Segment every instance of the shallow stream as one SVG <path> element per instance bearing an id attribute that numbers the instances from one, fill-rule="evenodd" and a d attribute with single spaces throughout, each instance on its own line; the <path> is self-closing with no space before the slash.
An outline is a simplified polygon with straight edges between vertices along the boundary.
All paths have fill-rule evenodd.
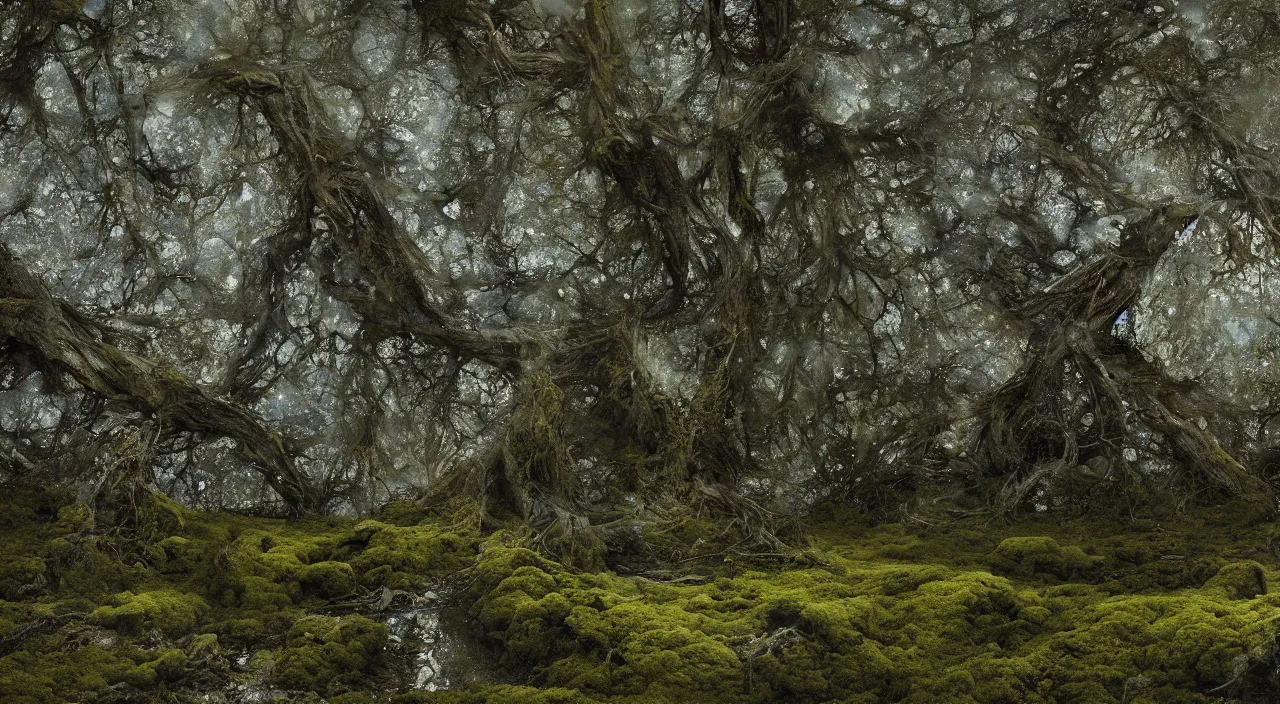
<path id="1" fill-rule="evenodd" d="M 475 629 L 468 623 L 465 610 L 457 607 L 431 605 L 388 612 L 384 620 L 389 630 L 388 655 L 394 660 L 399 689 L 443 690 L 472 684 L 499 682 L 497 665 L 491 652 L 474 633 Z"/>
<path id="2" fill-rule="evenodd" d="M 380 614 L 364 614 L 384 622 L 388 628 L 388 642 L 385 654 L 386 670 L 381 689 L 394 692 L 417 690 L 437 691 L 477 684 L 499 683 L 504 681 L 493 653 L 478 637 L 463 608 L 445 605 L 435 600 L 435 595 L 429 591 L 426 598 L 416 598 L 416 604 L 392 607 Z M 205 695 L 203 701 L 212 704 L 256 704 L 289 699 L 289 693 L 271 685 L 269 665 L 265 667 L 256 659 L 257 652 L 246 651 L 230 658 L 232 669 L 245 675 L 223 693 Z"/>

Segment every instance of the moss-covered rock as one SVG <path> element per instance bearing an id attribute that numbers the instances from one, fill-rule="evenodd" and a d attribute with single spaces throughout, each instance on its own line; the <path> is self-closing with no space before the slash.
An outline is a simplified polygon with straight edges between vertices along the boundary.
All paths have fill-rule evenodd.
<path id="1" fill-rule="evenodd" d="M 203 542 L 191 540 L 179 535 L 171 535 L 154 544 L 160 567 L 165 573 L 188 573 L 196 570 L 198 565 L 207 557 L 205 550 L 206 546 Z"/>
<path id="2" fill-rule="evenodd" d="M 114 605 L 100 607 L 90 614 L 90 621 L 104 627 L 113 628 L 125 633 L 136 634 L 147 628 L 154 628 L 172 637 L 181 636 L 194 630 L 210 612 L 210 608 L 203 599 L 196 595 L 171 589 L 165 589 L 134 594 L 127 592 L 116 595 L 112 601 Z"/>
<path id="3" fill-rule="evenodd" d="M 406 500 L 396 500 L 389 503 L 378 512 L 377 517 L 381 522 L 402 527 L 417 525 L 423 522 L 428 517 L 428 511 L 417 502 Z"/>
<path id="4" fill-rule="evenodd" d="M 1244 561 L 1230 563 L 1222 567 L 1215 576 L 1208 580 L 1204 586 L 1206 590 L 1215 590 L 1224 592 L 1232 599 L 1251 599 L 1259 595 L 1264 595 L 1268 593 L 1266 573 L 1262 565 L 1255 561 Z"/>
<path id="5" fill-rule="evenodd" d="M 1006 538 L 997 546 L 990 559 L 991 568 L 997 573 L 1026 577 L 1052 577 L 1062 580 L 1092 578 L 1102 560 L 1086 555 L 1078 546 L 1061 547 L 1054 538 L 1034 536 Z"/>
<path id="6" fill-rule="evenodd" d="M 110 686 L 122 682 L 138 663 L 126 650 L 106 648 L 96 645 L 86 645 L 80 648 L 47 652 L 30 648 L 18 651 L 0 658 L 0 691 L 6 704 L 59 704 L 76 701 L 91 701 Z"/>
<path id="7" fill-rule="evenodd" d="M 57 519 L 54 525 L 54 533 L 58 535 L 66 535 L 92 529 L 94 525 L 94 512 L 90 506 L 82 502 L 77 502 L 62 507 L 58 510 Z"/>
<path id="8" fill-rule="evenodd" d="M 39 585 L 44 581 L 46 566 L 44 560 L 36 557 L 20 555 L 8 555 L 0 554 L 0 598 L 10 600 L 19 599 L 29 595 L 32 587 Z"/>
<path id="9" fill-rule="evenodd" d="M 309 542 L 285 539 L 271 532 L 260 530 L 248 530 L 243 532 L 231 543 L 226 552 L 228 565 L 232 575 L 240 578 L 255 576 L 277 583 L 296 579 L 296 572 L 313 558 L 321 559 L 322 551 Z"/>
<path id="10" fill-rule="evenodd" d="M 225 548 L 221 557 L 209 567 L 208 587 L 217 601 L 225 606 L 238 606 L 250 610 L 277 611 L 296 603 L 303 594 L 302 579 L 305 575 L 313 594 L 324 596 L 347 594 L 345 568 L 327 561 L 337 542 L 337 536 L 324 531 L 309 535 L 299 534 L 296 529 L 272 531 L 258 528 L 239 531 Z M 352 574 L 349 583 L 355 582 Z"/>
<path id="11" fill-rule="evenodd" d="M 298 594 L 296 582 L 277 583 L 261 577 L 250 576 L 243 578 L 240 582 L 241 589 L 238 603 L 244 609 L 250 611 L 275 612 L 291 607 Z"/>
<path id="12" fill-rule="evenodd" d="M 478 567 L 477 583 L 483 591 L 472 611 L 491 636 L 503 644 L 505 662 L 516 670 L 539 667 L 547 685 L 649 698 L 655 701 L 696 698 L 717 701 L 741 685 L 744 675 L 740 656 L 729 644 L 733 637 L 746 637 L 754 628 L 748 600 L 716 599 L 708 594 L 688 602 L 661 598 L 664 586 L 649 585 L 657 600 L 644 599 L 639 585 L 609 575 L 573 574 L 523 548 L 490 547 Z"/>
<path id="13" fill-rule="evenodd" d="M 220 655 L 221 650 L 217 634 L 211 633 L 204 633 L 193 636 L 185 648 L 184 651 L 192 662 L 201 662 L 216 658 Z"/>
<path id="14" fill-rule="evenodd" d="M 163 651 L 158 657 L 131 668 L 124 673 L 123 680 L 140 689 L 144 689 L 156 686 L 159 682 L 171 682 L 179 679 L 184 675 L 188 662 L 188 658 L 184 651 L 172 649 Z"/>
<path id="15" fill-rule="evenodd" d="M 298 570 L 298 580 L 304 592 L 314 594 L 323 598 L 335 598 L 349 595 L 355 590 L 356 582 L 354 571 L 349 564 L 335 561 L 325 561 L 304 566 Z"/>
<path id="16" fill-rule="evenodd" d="M 215 628 L 220 639 L 230 645 L 245 647 L 261 643 L 272 629 L 268 626 L 268 622 L 261 618 L 227 618 L 216 624 Z"/>
<path id="17" fill-rule="evenodd" d="M 59 590 L 102 601 L 119 592 L 138 589 L 150 575 L 150 570 L 139 553 L 138 546 L 123 544 L 112 539 L 91 534 L 83 534 L 53 539 L 44 544 L 41 550 L 49 569 L 48 578 Z"/>
<path id="18" fill-rule="evenodd" d="M 351 682 L 359 679 L 363 671 L 370 666 L 386 645 L 389 634 L 385 625 L 360 616 L 338 618 L 322 616 L 306 616 L 299 619 L 288 632 L 286 646 L 275 663 L 274 677 L 281 686 L 291 689 L 325 692 L 333 681 Z"/>
<path id="19" fill-rule="evenodd" d="M 360 576 L 360 581 L 368 587 L 385 586 L 395 589 L 409 590 L 425 588 L 441 576 L 452 574 L 469 565 L 475 556 L 471 540 L 433 525 L 419 525 L 400 527 L 374 521 L 365 521 L 358 525 L 346 539 L 347 550 L 353 554 L 348 561 Z"/>
<path id="20" fill-rule="evenodd" d="M 178 534 L 186 529 L 186 517 L 190 511 L 163 494 L 159 493 L 149 493 L 146 498 L 146 502 L 140 509 L 134 520 L 140 524 L 134 528 L 153 538 L 162 538 Z"/>

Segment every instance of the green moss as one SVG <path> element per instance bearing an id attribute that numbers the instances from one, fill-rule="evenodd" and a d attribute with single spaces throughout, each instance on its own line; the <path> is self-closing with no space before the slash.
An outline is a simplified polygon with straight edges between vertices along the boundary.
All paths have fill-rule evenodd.
<path id="1" fill-rule="evenodd" d="M 54 533 L 58 535 L 65 535 L 91 529 L 94 525 L 94 514 L 92 508 L 83 502 L 78 502 L 61 507 L 58 511 L 58 517 L 54 527 Z"/>
<path id="2" fill-rule="evenodd" d="M 216 626 L 217 635 L 228 643 L 240 646 L 247 646 L 259 643 L 265 639 L 270 629 L 264 619 L 254 618 L 231 618 L 220 621 Z"/>
<path id="3" fill-rule="evenodd" d="M 203 599 L 193 594 L 167 589 L 134 594 L 127 592 L 116 595 L 113 600 L 114 606 L 103 606 L 90 613 L 90 621 L 98 625 L 133 634 L 139 633 L 145 628 L 154 628 L 170 636 L 179 636 L 194 630 L 208 614 L 210 609 Z"/>
<path id="4" fill-rule="evenodd" d="M 361 584 L 372 587 L 385 585 L 395 589 L 423 589 L 440 577 L 455 573 L 471 563 L 475 554 L 471 541 L 455 533 L 442 530 L 438 526 L 426 525 L 399 527 L 375 521 L 365 521 L 358 525 L 344 540 L 347 551 L 351 556 L 348 561 L 360 577 Z"/>
<path id="5" fill-rule="evenodd" d="M 148 577 L 150 571 L 130 544 L 91 534 L 83 534 L 51 539 L 40 548 L 49 570 L 49 582 L 59 591 L 81 595 L 102 602 L 118 592 L 137 589 Z"/>
<path id="6" fill-rule="evenodd" d="M 324 561 L 302 567 L 298 572 L 298 580 L 304 591 L 326 599 L 341 597 L 351 594 L 355 589 L 356 584 L 354 572 L 351 566 L 343 562 L 329 561 Z"/>
<path id="7" fill-rule="evenodd" d="M 417 502 L 404 500 L 398 500 L 389 503 L 379 511 L 377 517 L 380 521 L 397 526 L 404 527 L 417 525 L 423 522 L 428 516 L 428 511 Z"/>
<path id="8" fill-rule="evenodd" d="M 828 557 L 822 566 L 741 573 L 704 584 L 678 585 L 599 574 L 578 574 L 527 550 L 502 545 L 501 535 L 491 540 L 471 576 L 472 614 L 501 649 L 506 667 L 529 676 L 545 691 L 555 686 L 580 693 L 590 700 L 624 702 L 938 702 L 1120 702 L 1134 683 L 1144 683 L 1153 701 L 1211 702 L 1210 690 L 1228 682 L 1244 656 L 1274 636 L 1280 611 L 1268 601 L 1232 599 L 1249 593 L 1212 583 L 1191 594 L 1113 595 L 1104 571 L 1120 561 L 1046 538 L 1013 537 L 972 553 L 972 563 L 992 562 L 1001 575 L 971 568 L 884 562 L 885 544 L 907 546 L 894 555 L 929 554 L 933 545 L 904 539 L 900 531 L 876 547 L 854 546 L 861 559 L 841 558 L 839 545 L 819 546 Z M 421 701 L 489 701 L 498 690 L 489 689 Z M 1256 569 L 1232 569 L 1257 589 Z"/>
<path id="9" fill-rule="evenodd" d="M 1225 592 L 1230 599 L 1251 599 L 1259 595 L 1268 594 L 1266 573 L 1262 565 L 1255 561 L 1233 562 L 1222 567 L 1215 576 L 1208 580 L 1204 585 L 1205 589 Z"/>
<path id="10" fill-rule="evenodd" d="M 227 549 L 227 559 L 232 574 L 240 578 L 259 577 L 271 582 L 286 582 L 296 580 L 296 573 L 313 556 L 318 557 L 323 554 L 315 545 L 307 541 L 285 540 L 273 533 L 261 530 L 250 530 L 242 532 Z"/>
<path id="11" fill-rule="evenodd" d="M 218 636 L 212 633 L 202 633 L 194 636 L 186 646 L 185 652 L 192 661 L 199 662 L 218 657 L 221 653 Z"/>
<path id="12" fill-rule="evenodd" d="M 1025 577 L 1053 577 L 1063 580 L 1085 578 L 1096 572 L 1101 559 L 1088 556 L 1080 548 L 1073 546 L 1063 548 L 1054 539 L 1047 537 L 1011 537 L 1002 541 L 991 555 L 990 563 L 994 572 Z"/>
<path id="13" fill-rule="evenodd" d="M 345 682 L 358 681 L 363 671 L 371 665 L 386 645 L 388 634 L 385 625 L 360 616 L 350 616 L 339 618 L 320 616 L 307 616 L 298 620 L 288 632 L 286 646 L 277 660 L 274 671 L 275 680 L 286 688 L 322 692 L 334 681 Z"/>
<path id="14" fill-rule="evenodd" d="M 485 589 L 473 608 L 473 614 L 490 635 L 503 644 L 505 663 L 516 669 L 536 668 L 547 685 L 651 698 L 661 702 L 673 697 L 707 696 L 714 702 L 743 683 L 741 656 L 728 645 L 732 637 L 745 637 L 753 630 L 747 601 L 723 600 L 708 595 L 683 603 L 660 596 L 675 597 L 678 593 L 655 583 L 644 588 L 655 596 L 653 602 L 644 598 L 640 587 L 633 582 L 606 575 L 575 574 L 522 548 L 490 547 L 483 555 L 476 584 Z"/>
<path id="15" fill-rule="evenodd" d="M 662 557 L 680 559 L 711 554 L 723 550 L 723 546 L 718 543 L 719 537 L 725 530 L 708 517 L 694 512 L 688 509 L 677 509 L 666 515 L 662 521 L 644 525 L 641 534 L 645 545 Z"/>
<path id="16" fill-rule="evenodd" d="M 597 704 L 603 700 L 590 697 L 577 690 L 561 688 L 539 688 L 524 686 L 500 685 L 485 688 L 475 691 L 463 691 L 413 692 L 396 695 L 391 698 L 391 704 Z"/>
<path id="17" fill-rule="evenodd" d="M 0 588 L 14 590 L 14 599 L 0 602 L 0 636 L 29 627 L 18 651 L 0 658 L 0 699 L 24 703 L 107 700 L 168 701 L 229 684 L 222 654 L 255 652 L 248 667 L 267 674 L 296 701 L 385 702 L 394 662 L 382 660 L 388 631 L 371 618 L 307 615 L 332 600 L 349 607 L 358 584 L 420 587 L 454 574 L 474 625 L 499 653 L 504 676 L 518 683 L 396 695 L 394 702 L 466 702 L 659 704 L 690 701 L 720 704 L 891 702 L 1213 702 L 1231 691 L 1220 689 L 1280 631 L 1280 598 L 1266 592 L 1277 563 L 1266 547 L 1278 531 L 1269 521 L 1227 510 L 1121 524 L 1026 521 L 1005 526 L 820 525 L 808 559 L 766 568 L 708 562 L 717 551 L 683 543 L 708 538 L 696 521 L 671 521 L 656 528 L 664 552 L 695 557 L 703 578 L 676 581 L 574 570 L 521 546 L 520 535 L 495 533 L 477 557 L 472 538 L 429 524 L 286 522 L 180 510 L 176 533 L 153 541 L 154 559 L 98 532 L 58 534 L 56 524 L 16 505 L 0 522 L 7 527 Z M 136 585 L 121 594 L 102 593 L 119 582 Z M 417 518 L 407 509 L 397 522 Z"/>
<path id="18" fill-rule="evenodd" d="M 61 704 L 65 702 L 91 700 L 109 687 L 125 680 L 127 675 L 138 663 L 127 651 L 107 649 L 93 644 L 73 649 L 42 652 L 29 648 L 0 658 L 0 689 L 7 704 Z"/>
<path id="19" fill-rule="evenodd" d="M 32 587 L 36 587 L 43 581 L 46 568 L 44 560 L 35 557 L 25 556 L 0 555 L 0 597 L 9 600 L 18 599 L 30 593 Z"/>
<path id="20" fill-rule="evenodd" d="M 346 574 L 348 568 L 327 560 L 337 544 L 337 534 L 324 526 L 319 533 L 301 533 L 295 529 L 267 530 L 261 527 L 235 531 L 235 535 L 225 547 L 221 557 L 207 566 L 207 584 L 211 597 L 225 606 L 238 606 L 248 610 L 273 612 L 290 607 L 302 597 L 304 578 L 310 594 L 325 598 L 351 593 L 354 583 L 354 575 Z"/>
<path id="21" fill-rule="evenodd" d="M 290 582 L 282 585 L 260 577 L 250 576 L 240 581 L 241 593 L 238 602 L 243 609 L 251 611 L 274 612 L 282 610 L 292 606 L 294 598 L 298 596 L 296 589 L 290 590 L 296 583 Z"/>
<path id="22" fill-rule="evenodd" d="M 186 518 L 191 512 L 163 494 L 155 493 L 148 493 L 133 504 L 130 518 L 133 530 L 140 536 L 149 541 L 157 541 L 183 532 L 186 527 Z"/>
<path id="23" fill-rule="evenodd" d="M 152 688 L 161 682 L 170 682 L 180 679 L 185 673 L 189 658 L 180 650 L 166 650 L 157 657 L 127 670 L 123 676 L 123 680 L 140 689 Z"/>
<path id="24" fill-rule="evenodd" d="M 205 551 L 207 546 L 202 541 L 194 541 L 178 535 L 174 535 L 165 538 L 155 544 L 162 570 L 169 573 L 186 573 L 194 571 L 202 560 L 206 558 Z"/>

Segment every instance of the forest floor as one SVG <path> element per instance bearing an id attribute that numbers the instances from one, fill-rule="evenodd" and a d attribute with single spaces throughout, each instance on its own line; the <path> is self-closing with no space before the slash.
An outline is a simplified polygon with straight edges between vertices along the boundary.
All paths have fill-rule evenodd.
<path id="1" fill-rule="evenodd" d="M 504 703 L 1009 702 L 1277 702 L 1280 595 L 1267 592 L 1280 574 L 1274 543 L 1280 531 L 1272 513 L 1248 503 L 1112 522 L 1080 519 L 873 525 L 836 510 L 807 527 L 806 547 L 766 563 L 719 553 L 697 537 L 706 524 L 693 517 L 645 537 L 666 547 L 666 570 L 584 572 L 568 568 L 526 548 L 527 538 L 515 527 L 483 534 L 430 517 L 410 504 L 392 504 L 374 520 L 327 519 L 292 522 L 186 510 L 159 496 L 131 509 L 126 531 L 119 517 L 38 488 L 8 486 L 0 496 L 0 700 L 8 702 L 327 702 L 331 704 Z"/>

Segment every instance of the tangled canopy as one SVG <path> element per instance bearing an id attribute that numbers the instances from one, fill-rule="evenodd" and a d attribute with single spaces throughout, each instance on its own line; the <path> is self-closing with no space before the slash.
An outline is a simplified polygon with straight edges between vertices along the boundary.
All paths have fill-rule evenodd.
<path id="1" fill-rule="evenodd" d="M 190 505 L 263 513 L 364 512 L 397 494 L 435 505 L 469 501 L 477 520 L 514 513 L 561 555 L 588 557 L 676 507 L 695 507 L 736 527 L 748 549 L 767 551 L 785 542 L 788 519 L 826 500 L 874 513 L 1124 513 L 1143 501 L 1274 500 L 1280 345 L 1280 160 L 1276 156 L 1280 10 L 1265 0 L 754 0 L 750 2 L 655 0 L 85 0 L 15 0 L 0 8 L 0 457 L 5 474 L 74 484 L 87 502 L 124 490 L 160 490 Z"/>

